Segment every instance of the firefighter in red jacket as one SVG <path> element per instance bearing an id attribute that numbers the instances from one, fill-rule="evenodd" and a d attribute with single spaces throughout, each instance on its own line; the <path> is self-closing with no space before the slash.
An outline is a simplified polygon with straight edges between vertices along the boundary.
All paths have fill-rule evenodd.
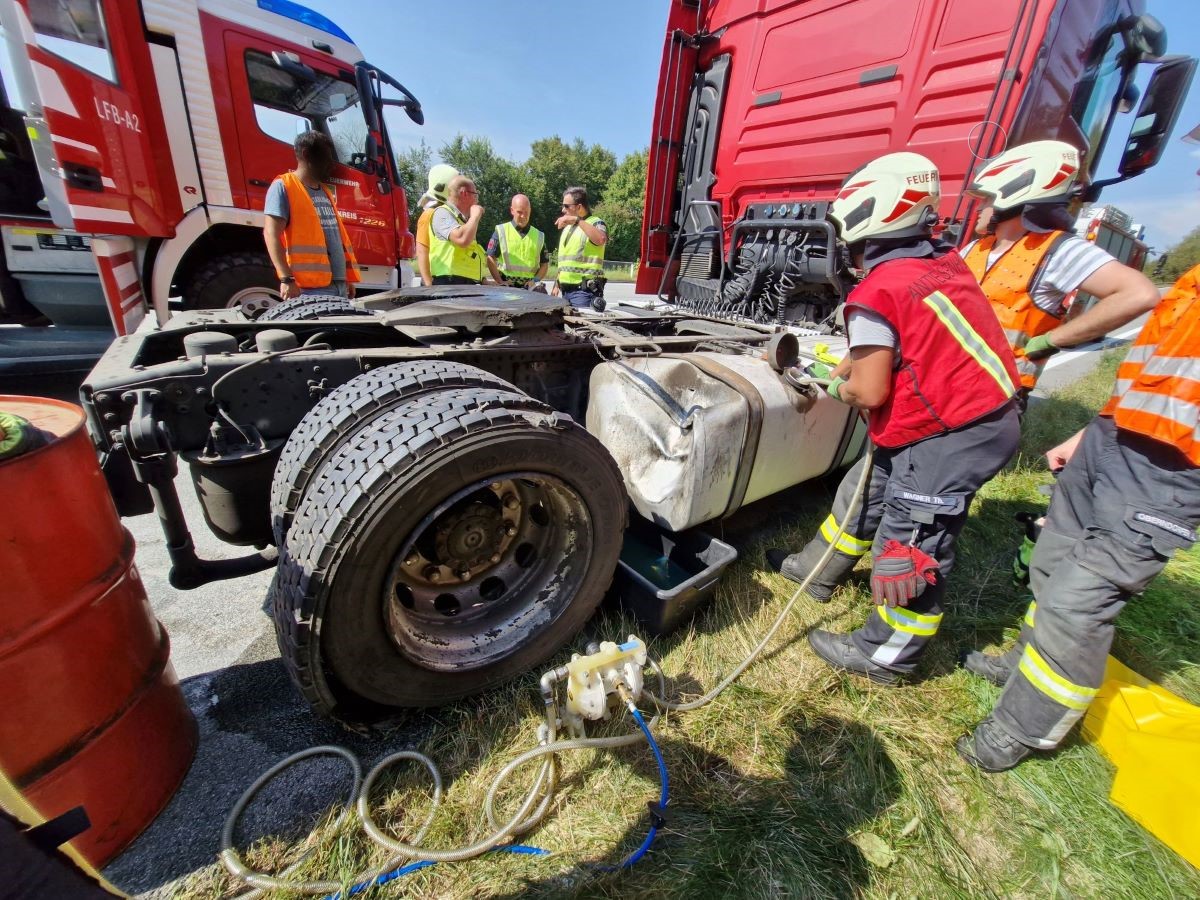
<path id="1" fill-rule="evenodd" d="M 975 492 L 1006 464 L 1018 448 L 1019 426 L 1015 397 L 1019 383 L 1014 357 L 990 306 L 959 254 L 931 235 L 939 199 L 939 174 L 932 162 L 920 155 L 905 152 L 886 155 L 851 174 L 833 204 L 830 215 L 865 278 L 850 294 L 846 307 L 849 354 L 834 371 L 827 392 L 837 400 L 867 411 L 869 433 L 876 447 L 873 469 L 861 508 L 845 528 L 827 565 L 815 575 L 808 592 L 815 599 L 826 601 L 868 549 L 873 557 L 872 591 L 876 606 L 863 627 L 848 635 L 813 629 L 808 636 L 813 650 L 832 666 L 890 684 L 912 671 L 940 625 L 945 584 L 954 562 L 954 545 Z M 801 581 L 821 558 L 850 507 L 864 459 L 846 474 L 822 531 L 797 555 L 769 552 L 769 560 L 791 579 Z"/>

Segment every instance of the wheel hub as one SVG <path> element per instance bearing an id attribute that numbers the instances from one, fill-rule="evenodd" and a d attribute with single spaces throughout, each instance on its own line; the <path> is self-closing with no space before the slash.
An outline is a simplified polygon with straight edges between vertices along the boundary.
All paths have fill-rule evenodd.
<path id="1" fill-rule="evenodd" d="M 506 541 L 504 518 L 496 507 L 480 502 L 475 502 L 459 513 L 446 516 L 438 525 L 436 543 L 438 560 L 457 572 L 466 569 L 471 569 L 491 561 L 491 557 L 501 552 Z"/>

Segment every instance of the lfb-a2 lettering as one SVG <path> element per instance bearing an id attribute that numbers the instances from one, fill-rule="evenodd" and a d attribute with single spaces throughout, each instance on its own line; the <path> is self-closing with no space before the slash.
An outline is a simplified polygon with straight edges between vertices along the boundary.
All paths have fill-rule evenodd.
<path id="1" fill-rule="evenodd" d="M 94 97 L 94 104 L 98 117 L 102 120 L 113 122 L 136 133 L 141 133 L 139 118 L 137 114 L 127 110 L 123 110 L 113 104 Z"/>

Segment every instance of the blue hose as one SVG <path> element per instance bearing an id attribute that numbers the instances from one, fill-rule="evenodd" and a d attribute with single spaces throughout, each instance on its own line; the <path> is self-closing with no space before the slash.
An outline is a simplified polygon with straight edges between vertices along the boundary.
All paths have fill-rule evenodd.
<path id="1" fill-rule="evenodd" d="M 651 806 L 652 823 L 646 837 L 640 846 L 615 868 L 619 869 L 630 868 L 644 856 L 655 839 L 659 827 L 663 822 L 663 816 L 669 801 L 669 781 L 667 769 L 659 747 L 639 710 L 631 707 L 631 713 L 644 734 L 653 753 L 659 770 L 661 789 L 658 807 Z"/>
<path id="2" fill-rule="evenodd" d="M 357 883 L 345 891 L 328 895 L 322 900 L 338 900 L 359 894 L 372 887 L 383 885 L 408 874 L 436 865 L 436 861 L 420 861 L 407 864 L 370 880 Z M 549 855 L 549 851 L 540 848 L 524 845 L 508 845 L 495 848 L 492 852 L 506 852 L 519 854 L 540 856 Z"/>

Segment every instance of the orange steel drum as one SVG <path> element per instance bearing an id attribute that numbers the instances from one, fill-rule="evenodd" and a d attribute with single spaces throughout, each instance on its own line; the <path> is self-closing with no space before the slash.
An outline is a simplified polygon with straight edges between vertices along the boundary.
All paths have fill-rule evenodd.
<path id="1" fill-rule="evenodd" d="M 195 754 L 197 730 L 169 660 L 169 637 L 154 616 L 135 565 L 133 538 L 120 524 L 78 406 L 54 400 L 0 395 L 0 409 L 22 416 L 56 438 L 41 448 L 0 462 L 0 746 L 0 766 L 39 813 L 50 819 L 76 806 L 84 806 L 92 826 L 71 842 L 97 868 L 118 854 L 154 819 L 178 788 Z"/>

